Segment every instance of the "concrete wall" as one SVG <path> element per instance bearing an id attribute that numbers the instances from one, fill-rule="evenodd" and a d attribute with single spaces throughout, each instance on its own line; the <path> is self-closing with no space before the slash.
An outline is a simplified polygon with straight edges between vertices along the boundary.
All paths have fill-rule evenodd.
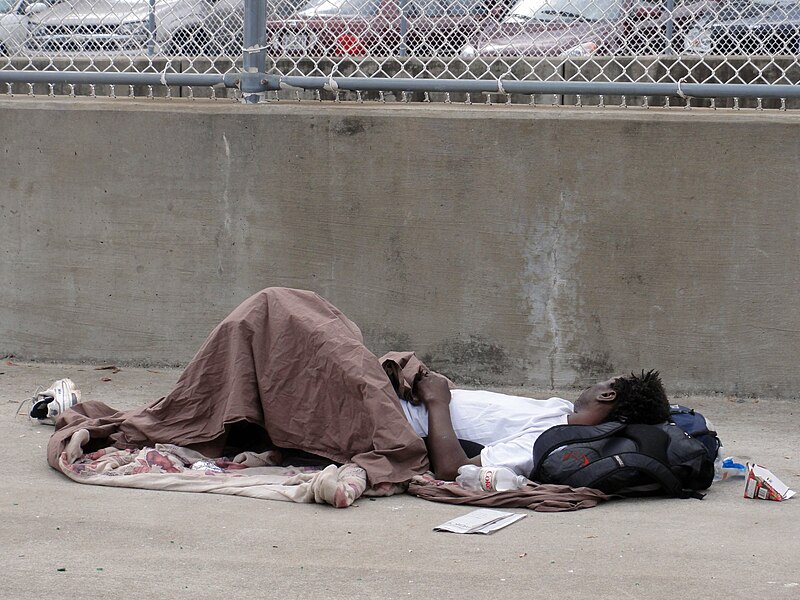
<path id="1" fill-rule="evenodd" d="M 800 170 L 800 115 L 793 113 L 620 109 L 573 109 L 482 106 L 279 103 L 250 107 L 224 102 L 39 99 L 0 99 L 0 351 L 30 358 L 160 364 L 186 363 L 211 327 L 247 295 L 269 285 L 316 289 L 360 325 L 371 350 L 415 349 L 435 367 L 463 382 L 543 386 L 582 385 L 596 378 L 642 368 L 660 368 L 670 391 L 798 396 L 800 377 L 795 358 L 800 352 Z"/>

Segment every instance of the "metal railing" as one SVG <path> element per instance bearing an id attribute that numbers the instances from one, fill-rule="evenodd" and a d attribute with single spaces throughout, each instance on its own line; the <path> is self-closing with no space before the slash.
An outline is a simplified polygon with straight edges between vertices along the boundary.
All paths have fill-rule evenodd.
<path id="1" fill-rule="evenodd" d="M 424 0 L 309 0 L 304 6 L 295 0 L 0 0 L 0 82 L 11 93 L 45 88 L 48 94 L 96 92 L 97 87 L 129 86 L 129 95 L 148 93 L 194 95 L 197 89 L 211 90 L 199 95 L 231 95 L 248 104 L 275 98 L 373 99 L 467 101 L 476 99 L 505 102 L 646 105 L 657 97 L 663 105 L 706 106 L 726 105 L 786 108 L 800 105 L 800 0 Z"/>

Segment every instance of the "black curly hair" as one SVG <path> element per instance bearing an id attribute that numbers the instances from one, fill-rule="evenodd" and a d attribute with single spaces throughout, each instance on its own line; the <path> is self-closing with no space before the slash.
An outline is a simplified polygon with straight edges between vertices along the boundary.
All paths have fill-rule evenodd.
<path id="1" fill-rule="evenodd" d="M 643 370 L 640 375 L 632 373 L 628 376 L 616 378 L 610 387 L 617 393 L 614 407 L 607 420 L 623 421 L 628 423 L 651 424 L 663 423 L 669 419 L 669 402 L 658 371 L 652 370 L 646 372 Z"/>

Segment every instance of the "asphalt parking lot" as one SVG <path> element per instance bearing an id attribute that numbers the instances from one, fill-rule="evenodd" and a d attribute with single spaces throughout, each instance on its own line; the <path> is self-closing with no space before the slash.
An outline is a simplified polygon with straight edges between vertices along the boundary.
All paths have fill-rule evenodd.
<path id="1" fill-rule="evenodd" d="M 573 513 L 526 513 L 526 518 L 492 535 L 461 535 L 431 531 L 434 526 L 473 509 L 434 503 L 406 495 L 358 501 L 347 510 L 216 495 L 107 488 L 77 484 L 47 466 L 44 449 L 52 429 L 15 415 L 19 402 L 59 377 L 72 377 L 86 399 L 101 400 L 117 408 L 129 408 L 165 395 L 179 375 L 179 370 L 131 368 L 96 370 L 103 365 L 19 363 L 7 358 L 0 363 L 0 447 L 8 462 L 0 497 L 1 598 L 520 598 L 666 598 L 707 596 L 737 598 L 800 598 L 800 496 L 782 503 L 742 498 L 742 479 L 714 484 L 704 500 L 644 499 L 617 501 Z M 728 454 L 765 465 L 793 489 L 800 491 L 800 455 L 797 444 L 799 401 L 762 398 L 739 399 L 724 396 L 675 398 L 706 413 L 720 432 Z M 546 392 L 573 399 L 574 391 Z M 501 391 L 526 394 L 520 387 Z"/>

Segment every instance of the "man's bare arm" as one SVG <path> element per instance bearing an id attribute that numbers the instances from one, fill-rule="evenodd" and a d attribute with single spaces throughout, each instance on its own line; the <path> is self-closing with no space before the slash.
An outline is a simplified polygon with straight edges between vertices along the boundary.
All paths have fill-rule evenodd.
<path id="1" fill-rule="evenodd" d="M 467 457 L 453 429 L 450 411 L 450 401 L 451 397 L 447 379 L 437 374 L 422 369 L 417 379 L 415 391 L 417 396 L 428 409 L 428 436 L 427 443 L 429 457 L 434 474 L 438 479 L 453 480 L 457 476 L 458 468 L 465 464 L 475 464 L 480 466 L 480 455 L 471 459 Z"/>

